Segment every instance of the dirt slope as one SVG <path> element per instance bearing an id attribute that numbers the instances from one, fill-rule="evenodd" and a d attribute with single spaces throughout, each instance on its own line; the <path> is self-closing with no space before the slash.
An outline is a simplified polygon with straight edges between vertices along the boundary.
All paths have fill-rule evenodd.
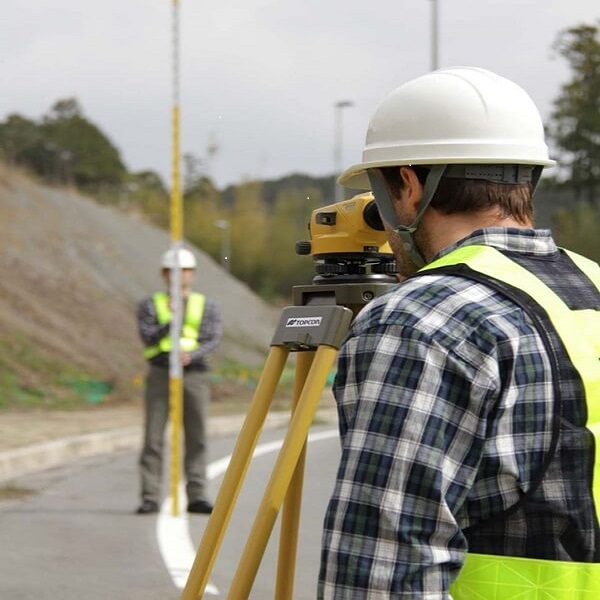
<path id="1" fill-rule="evenodd" d="M 54 190 L 35 184 L 23 176 L 0 165 L 0 340 L 14 344 L 3 369 L 19 370 L 19 348 L 33 342 L 41 357 L 49 357 L 91 370 L 104 379 L 126 381 L 143 373 L 142 347 L 135 326 L 135 306 L 141 298 L 163 286 L 158 267 L 161 255 L 169 244 L 169 233 L 71 192 Z M 200 250 L 192 247 L 199 263 L 194 287 L 219 301 L 225 323 L 225 337 L 216 360 L 227 358 L 252 366 L 260 366 L 264 360 L 279 313 L 255 295 L 243 284 L 224 271 Z"/>

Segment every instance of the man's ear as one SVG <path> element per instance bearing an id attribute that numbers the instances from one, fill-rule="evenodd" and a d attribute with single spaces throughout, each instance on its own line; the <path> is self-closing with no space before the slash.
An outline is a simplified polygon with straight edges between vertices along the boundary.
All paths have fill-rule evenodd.
<path id="1" fill-rule="evenodd" d="M 404 193 L 404 199 L 407 209 L 417 211 L 421 201 L 423 193 L 423 186 L 419 180 L 414 170 L 410 167 L 400 167 L 400 174 L 402 181 Z"/>

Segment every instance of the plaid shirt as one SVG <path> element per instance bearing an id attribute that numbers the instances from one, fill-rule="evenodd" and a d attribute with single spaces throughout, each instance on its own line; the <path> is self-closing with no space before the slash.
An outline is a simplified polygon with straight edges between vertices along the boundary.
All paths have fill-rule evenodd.
<path id="1" fill-rule="evenodd" d="M 449 599 L 448 588 L 464 561 L 467 548 L 482 553 L 569 559 L 569 553 L 558 540 L 569 524 L 562 514 L 572 501 L 562 485 L 564 465 L 552 466 L 550 479 L 534 489 L 538 501 L 556 509 L 547 519 L 529 520 L 522 510 L 490 527 L 486 534 L 467 538 L 464 529 L 501 515 L 527 492 L 540 472 L 551 445 L 554 397 L 551 367 L 542 339 L 520 307 L 490 287 L 458 276 L 433 274 L 410 279 L 369 303 L 355 320 L 340 353 L 334 391 L 338 405 L 342 452 L 335 488 L 326 513 L 318 598 L 330 600 L 377 600 L 403 598 L 434 600 Z M 476 232 L 441 254 L 467 244 L 487 244 L 530 261 L 552 264 L 559 253 L 548 231 L 490 228 Z M 537 275 L 556 290 L 578 281 L 571 273 L 553 273 L 549 265 L 548 271 Z M 582 400 L 576 373 L 564 373 L 567 397 Z M 582 544 L 593 553 L 593 527 Z M 574 448 L 575 457 L 586 456 L 590 447 Z M 551 543 L 538 533 L 550 530 Z M 572 418 L 581 425 L 581 414 Z"/>

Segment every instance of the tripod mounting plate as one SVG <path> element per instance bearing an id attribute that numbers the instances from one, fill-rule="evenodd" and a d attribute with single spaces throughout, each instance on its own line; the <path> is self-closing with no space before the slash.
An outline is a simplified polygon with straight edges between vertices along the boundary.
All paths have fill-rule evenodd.
<path id="1" fill-rule="evenodd" d="M 353 314 L 351 310 L 342 306 L 328 305 L 315 305 L 313 306 L 292 306 L 283 309 L 280 320 L 271 342 L 271 346 L 285 346 L 294 351 L 314 350 L 318 345 L 326 345 L 339 349 L 341 343 L 347 332 L 353 318 Z"/>
<path id="2" fill-rule="evenodd" d="M 353 283 L 337 283 L 327 284 L 323 283 L 301 286 L 294 286 L 292 290 L 294 304 L 299 306 L 303 305 L 332 304 L 343 306 L 351 309 L 355 314 L 365 305 L 377 296 L 397 285 L 397 280 L 393 284 L 387 279 L 379 279 L 373 278 Z"/>

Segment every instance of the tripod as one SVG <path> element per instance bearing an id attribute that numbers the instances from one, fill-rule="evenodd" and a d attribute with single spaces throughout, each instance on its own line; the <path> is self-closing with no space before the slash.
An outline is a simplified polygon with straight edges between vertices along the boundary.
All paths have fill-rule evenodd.
<path id="1" fill-rule="evenodd" d="M 290 351 L 298 352 L 295 375 L 292 418 L 237 569 L 228 596 L 228 600 L 247 600 L 280 509 L 285 502 L 282 517 L 275 594 L 276 600 L 291 600 L 293 592 L 300 510 L 308 432 L 339 348 L 358 310 L 377 295 L 390 288 L 392 283 L 384 283 L 378 275 L 371 280 L 346 284 L 299 286 L 293 288 L 294 305 L 283 309 L 265 364 L 227 470 L 224 477 L 181 598 L 185 600 L 198 600 L 204 592 L 262 428 Z"/>

